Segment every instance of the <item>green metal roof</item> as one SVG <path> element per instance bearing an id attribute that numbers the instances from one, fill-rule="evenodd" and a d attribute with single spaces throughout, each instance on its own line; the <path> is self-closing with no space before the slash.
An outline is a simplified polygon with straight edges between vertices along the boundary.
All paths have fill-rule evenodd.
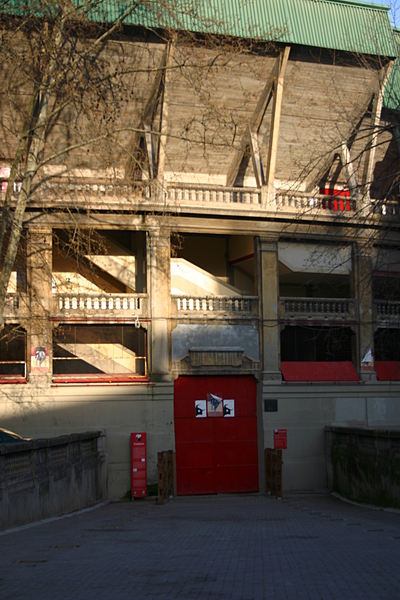
<path id="1" fill-rule="evenodd" d="M 216 33 L 241 38 L 250 38 L 376 55 L 395 56 L 396 52 L 387 6 L 366 4 L 361 2 L 338 0 L 168 0 L 161 2 L 156 1 L 146 2 L 125 20 L 128 24 L 169 27 L 196 32 Z M 103 0 L 93 16 L 96 20 L 113 21 L 121 16 L 129 2 L 125 0 Z"/>
<path id="2" fill-rule="evenodd" d="M 398 54 L 391 71 L 385 90 L 384 98 L 383 103 L 384 107 L 393 110 L 400 111 L 400 64 L 399 60 L 400 42 L 400 30 L 394 29 L 394 38 L 397 45 Z"/>
<path id="3" fill-rule="evenodd" d="M 396 56 L 396 47 L 393 37 L 387 6 L 371 4 L 349 0 L 143 0 L 125 19 L 124 24 L 156 28 L 170 28 L 201 33 L 219 34 L 243 38 L 278 42 L 392 57 Z M 97 22 L 110 23 L 120 19 L 133 4 L 133 0 L 93 0 L 93 6 L 89 13 L 90 19 Z M 39 14 L 60 3 L 56 0 L 0 0 L 0 12 L 26 13 L 24 7 L 37 7 Z M 77 5 L 88 6 L 78 0 L 72 0 Z"/>

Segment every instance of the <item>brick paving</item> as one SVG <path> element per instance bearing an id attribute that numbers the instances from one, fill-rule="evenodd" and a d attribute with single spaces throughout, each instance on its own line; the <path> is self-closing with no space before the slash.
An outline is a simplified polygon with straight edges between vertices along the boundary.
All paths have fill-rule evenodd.
<path id="1" fill-rule="evenodd" d="M 291 494 L 280 501 L 273 498 L 255 495 L 191 497 L 174 499 L 163 506 L 157 506 L 153 500 L 113 503 L 64 518 L 0 535 L 0 600 L 95 599 L 223 599 L 245 600 L 272 599 L 394 599 L 400 597 L 400 513 L 380 511 L 352 505 L 326 494 Z"/>

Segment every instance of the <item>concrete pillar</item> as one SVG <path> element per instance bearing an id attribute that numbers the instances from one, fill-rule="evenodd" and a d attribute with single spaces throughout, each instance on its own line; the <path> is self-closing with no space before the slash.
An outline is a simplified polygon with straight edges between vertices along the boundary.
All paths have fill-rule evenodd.
<path id="1" fill-rule="evenodd" d="M 356 301 L 356 309 L 358 320 L 357 330 L 356 353 L 357 369 L 361 380 L 366 381 L 376 381 L 376 375 L 374 361 L 374 337 L 372 275 L 373 273 L 371 253 L 371 249 L 364 245 L 358 244 L 354 244 L 353 249 L 352 274 L 353 296 Z"/>
<path id="2" fill-rule="evenodd" d="M 170 360 L 170 329 L 169 325 L 171 292 L 170 259 L 170 232 L 165 232 L 157 229 L 149 231 L 148 256 L 148 286 L 150 302 L 151 318 L 149 353 L 149 366 L 150 378 L 154 381 L 171 381 Z"/>
<path id="3" fill-rule="evenodd" d="M 27 272 L 28 290 L 30 313 L 27 350 L 28 361 L 29 381 L 44 384 L 51 380 L 52 340 L 52 329 L 50 320 L 52 296 L 52 229 L 32 229 L 28 231 L 27 240 Z"/>
<path id="4" fill-rule="evenodd" d="M 260 237 L 256 241 L 257 271 L 257 281 L 259 301 L 260 331 L 261 355 L 261 365 L 263 381 L 281 381 L 280 360 L 280 333 L 278 319 L 279 280 L 278 263 L 278 244 L 276 239 Z"/>

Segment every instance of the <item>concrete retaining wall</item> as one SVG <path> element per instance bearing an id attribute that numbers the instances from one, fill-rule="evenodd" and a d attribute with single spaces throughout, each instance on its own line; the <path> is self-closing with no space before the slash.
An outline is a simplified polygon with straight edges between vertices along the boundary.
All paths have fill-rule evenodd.
<path id="1" fill-rule="evenodd" d="M 107 497 L 107 458 L 105 450 L 105 436 L 103 432 L 88 432 L 79 434 L 67 435 L 54 438 L 0 445 L 0 530 L 3 530 L 71 512 L 94 504 Z"/>
<path id="2" fill-rule="evenodd" d="M 377 383 L 354 385 L 307 385 L 261 384 L 260 412 L 262 416 L 263 427 L 264 447 L 273 447 L 273 430 L 283 428 L 287 429 L 287 450 L 283 450 L 283 491 L 327 489 L 325 458 L 325 426 L 352 427 L 370 429 L 400 429 L 400 386 L 399 382 L 385 383 Z M 276 400 L 276 410 L 270 413 L 264 401 Z"/>
<path id="3" fill-rule="evenodd" d="M 104 385 L 100 386 L 70 385 L 38 388 L 33 385 L 4 385 L 0 387 L 0 425 L 32 439 L 92 430 L 105 430 L 108 461 L 108 499 L 122 499 L 130 489 L 130 432 L 147 431 L 147 475 L 149 484 L 157 482 L 157 452 L 175 448 L 174 415 L 173 406 L 174 388 L 172 382 L 134 385 Z M 263 462 L 264 448 L 273 447 L 273 432 L 275 428 L 287 428 L 288 448 L 283 451 L 283 491 L 327 489 L 325 459 L 325 426 L 330 426 L 390 429 L 400 428 L 400 382 L 385 383 L 381 382 L 355 385 L 286 385 L 279 382 L 263 383 L 258 383 L 258 424 L 260 479 L 260 490 L 264 490 L 263 477 L 264 469 Z M 270 413 L 269 406 L 271 402 L 274 406 Z"/>
<path id="4" fill-rule="evenodd" d="M 371 430 L 358 428 L 328 427 L 325 430 L 327 476 L 328 488 L 352 500 L 380 506 L 400 508 L 400 431 L 380 430 Z"/>
<path id="5" fill-rule="evenodd" d="M 110 500 L 120 500 L 130 491 L 131 482 L 130 473 L 130 432 L 142 431 L 147 432 L 147 476 L 149 485 L 157 482 L 157 452 L 175 448 L 174 435 L 173 394 L 173 383 L 167 383 L 128 385 L 104 385 L 100 386 L 68 385 L 41 389 L 31 385 L 5 385 L 0 387 L 0 425 L 23 436 L 31 438 L 42 438 L 92 430 L 104 430 L 106 434 L 106 448 L 108 460 L 108 494 Z"/>

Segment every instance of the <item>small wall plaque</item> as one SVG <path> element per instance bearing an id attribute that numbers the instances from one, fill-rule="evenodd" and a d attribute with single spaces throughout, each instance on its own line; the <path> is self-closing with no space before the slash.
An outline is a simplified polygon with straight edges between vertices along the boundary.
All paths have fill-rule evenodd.
<path id="1" fill-rule="evenodd" d="M 277 399 L 264 399 L 264 412 L 277 412 L 278 408 L 277 403 Z"/>

